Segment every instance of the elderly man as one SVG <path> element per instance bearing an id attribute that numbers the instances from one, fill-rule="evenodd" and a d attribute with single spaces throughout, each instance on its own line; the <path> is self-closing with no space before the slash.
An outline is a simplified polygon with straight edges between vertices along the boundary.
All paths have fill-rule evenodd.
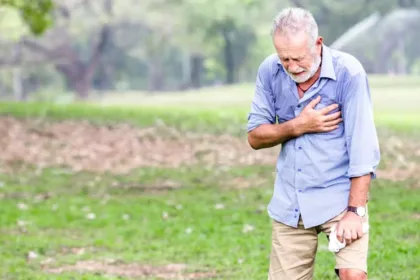
<path id="1" fill-rule="evenodd" d="M 368 233 L 362 233 L 362 223 L 368 223 L 367 204 L 369 186 L 380 160 L 380 153 L 371 105 L 371 100 L 367 76 L 362 65 L 354 56 L 326 47 L 318 33 L 317 24 L 310 12 L 299 8 L 288 8 L 279 13 L 275 20 L 272 37 L 277 54 L 267 57 L 260 66 L 257 77 L 255 94 L 248 119 L 248 142 L 253 149 L 263 149 L 282 144 L 276 167 L 274 192 L 267 209 L 272 221 L 272 245 L 268 278 L 274 280 L 312 279 L 315 257 L 317 250 L 318 234 L 322 232 L 329 236 L 333 225 L 338 240 L 347 245 L 335 254 L 335 271 L 342 280 L 367 279 Z"/>

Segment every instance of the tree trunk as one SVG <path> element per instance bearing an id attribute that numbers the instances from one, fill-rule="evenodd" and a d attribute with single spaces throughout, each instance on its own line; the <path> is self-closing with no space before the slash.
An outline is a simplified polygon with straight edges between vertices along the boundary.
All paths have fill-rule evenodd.
<path id="1" fill-rule="evenodd" d="M 14 60 L 18 62 L 16 66 L 12 68 L 13 84 L 13 92 L 15 100 L 20 101 L 22 101 L 23 95 L 23 86 L 22 69 L 20 65 L 21 61 L 22 50 L 22 46 L 20 42 L 19 42 L 14 46 L 12 55 L 14 58 Z"/>
<path id="2" fill-rule="evenodd" d="M 90 68 L 82 63 L 80 62 L 73 62 L 75 63 L 64 65 L 59 65 L 55 68 L 64 75 L 68 86 L 71 90 L 75 92 L 78 100 L 86 100 L 89 96 L 90 91 L 92 87 L 93 77 L 90 73 Z"/>
<path id="3" fill-rule="evenodd" d="M 148 87 L 149 91 L 153 92 L 157 91 L 161 91 L 164 89 L 165 85 L 165 79 L 164 70 L 162 64 L 162 58 L 159 56 L 157 56 L 153 58 L 150 58 L 149 62 L 148 71 Z"/>
<path id="4" fill-rule="evenodd" d="M 397 49 L 398 54 L 398 58 L 396 62 L 396 71 L 398 75 L 406 75 L 407 73 L 407 60 L 405 48 L 405 39 L 403 35 L 402 37 L 401 35 L 400 40 L 396 41 L 398 42 Z"/>
<path id="5" fill-rule="evenodd" d="M 23 89 L 22 74 L 20 66 L 15 66 L 12 71 L 13 79 L 13 89 L 14 97 L 16 101 L 23 101 Z"/>
<path id="6" fill-rule="evenodd" d="M 84 100 L 88 99 L 90 91 L 91 91 L 92 87 L 91 81 L 90 80 L 81 78 L 83 79 L 81 79 L 77 81 L 73 81 L 72 87 L 76 93 L 79 100 Z"/>
<path id="7" fill-rule="evenodd" d="M 92 81 L 87 79 L 86 78 L 86 77 L 75 78 L 63 73 L 65 76 L 67 83 L 69 87 L 76 95 L 76 99 L 79 100 L 87 100 L 90 94 L 92 87 Z"/>
<path id="8" fill-rule="evenodd" d="M 190 59 L 191 67 L 190 77 L 191 85 L 194 88 L 200 88 L 201 86 L 201 74 L 203 63 L 203 58 L 199 55 L 192 55 Z"/>
<path id="9" fill-rule="evenodd" d="M 223 28 L 224 48 L 224 55 L 226 74 L 226 83 L 229 84 L 233 84 L 235 81 L 235 69 L 233 52 L 232 41 L 231 37 L 232 31 L 227 28 Z"/>

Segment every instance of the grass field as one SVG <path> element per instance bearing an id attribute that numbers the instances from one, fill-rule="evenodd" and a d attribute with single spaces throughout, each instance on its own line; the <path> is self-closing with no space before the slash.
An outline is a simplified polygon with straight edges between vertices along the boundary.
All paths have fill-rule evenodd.
<path id="1" fill-rule="evenodd" d="M 77 171 L 65 166 L 53 166 L 43 169 L 16 162 L 1 162 L 1 167 L 8 171 L 0 173 L 0 197 L 2 204 L 0 219 L 0 237 L 1 279 L 149 279 L 212 279 L 243 280 L 266 279 L 270 249 L 271 227 L 266 211 L 266 205 L 271 197 L 274 177 L 274 166 L 266 164 L 210 164 L 180 165 L 175 168 L 160 166 L 136 168 L 126 174 L 98 173 L 85 170 Z M 182 142 L 183 132 L 210 133 L 217 139 L 224 139 L 222 134 L 244 138 L 246 115 L 253 89 L 249 84 L 230 88 L 211 89 L 206 92 L 169 97 L 162 94 L 141 99 L 131 96 L 119 100 L 112 95 L 103 100 L 101 105 L 0 104 L 0 115 L 37 120 L 27 130 L 44 128 L 38 123 L 65 120 L 88 120 L 101 125 L 123 122 L 132 124 L 137 127 L 164 126 L 178 128 Z M 373 181 L 370 206 L 371 236 L 369 262 L 370 280 L 419 279 L 420 237 L 418 230 L 420 212 L 419 171 L 401 180 L 380 179 Z M 420 80 L 412 79 L 391 81 L 387 78 L 372 77 L 372 90 L 380 139 L 384 149 L 384 164 L 380 166 L 384 174 L 418 168 L 420 164 L 419 123 Z M 335 279 L 333 255 L 327 249 L 326 238 L 321 234 L 314 279 L 324 280 Z M 10 140 L 2 140 L 3 152 L 9 152 Z M 166 149 L 156 141 L 156 154 Z M 34 138 L 28 137 L 24 142 L 29 146 Z M 254 151 L 254 156 L 263 151 Z M 93 135 L 91 141 L 98 141 Z"/>
<path id="2" fill-rule="evenodd" d="M 189 269 L 216 273 L 216 277 L 207 279 L 265 279 L 270 245 L 270 223 L 264 208 L 271 195 L 271 184 L 245 189 L 226 188 L 223 183 L 238 176 L 249 177 L 258 169 L 259 176 L 270 177 L 271 167 L 254 168 L 236 168 L 223 172 L 215 177 L 210 172 L 198 168 L 179 170 L 147 169 L 135 172 L 126 177 L 102 176 L 98 179 L 92 174 L 71 174 L 59 169 L 48 170 L 38 175 L 28 172 L 14 178 L 3 176 L 1 234 L 2 279 L 81 279 L 75 271 L 59 275 L 51 274 L 47 275 L 39 268 L 43 266 L 60 267 L 84 260 L 106 261 L 111 259 L 111 264 L 129 263 L 163 265 L 170 263 L 189 264 Z M 371 279 L 416 279 L 420 273 L 418 262 L 420 255 L 418 227 L 420 192 L 405 185 L 378 181 L 373 186 L 371 211 L 371 252 L 369 260 Z M 334 279 L 333 256 L 326 248 L 326 240 L 323 236 L 319 245 L 319 255 L 316 262 L 316 279 Z M 156 189 L 152 192 L 145 191 L 147 185 L 163 178 L 173 180 L 180 184 L 182 188 L 170 191 Z M 120 279 L 107 277 L 103 274 L 87 273 L 84 279 Z M 27 261 L 26 257 L 32 251 L 39 257 Z M 134 183 L 135 187 L 123 188 Z M 120 182 L 117 188 L 115 182 Z"/>

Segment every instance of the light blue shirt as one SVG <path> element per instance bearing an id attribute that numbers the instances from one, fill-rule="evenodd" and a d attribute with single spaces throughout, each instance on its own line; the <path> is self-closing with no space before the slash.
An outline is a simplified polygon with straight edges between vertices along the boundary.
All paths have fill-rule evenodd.
<path id="1" fill-rule="evenodd" d="M 267 209 L 269 216 L 277 221 L 296 228 L 301 214 L 305 228 L 316 227 L 347 209 L 351 184 L 350 178 L 370 174 L 372 179 L 376 178 L 376 169 L 380 161 L 380 153 L 376 129 L 374 121 L 370 91 L 367 76 L 361 63 L 351 55 L 328 48 L 324 44 L 320 77 L 316 83 L 299 100 L 296 83 L 286 74 L 276 53 L 267 57 L 259 67 L 256 83 L 256 87 L 247 126 L 248 132 L 263 124 L 283 123 L 297 117 L 306 105 L 320 94 L 321 100 L 314 109 L 319 109 L 334 103 L 339 104 L 339 108 L 333 111 L 341 110 L 343 120 L 335 130 L 325 133 L 306 134 L 282 143 L 276 166 L 276 175 L 273 195 Z"/>

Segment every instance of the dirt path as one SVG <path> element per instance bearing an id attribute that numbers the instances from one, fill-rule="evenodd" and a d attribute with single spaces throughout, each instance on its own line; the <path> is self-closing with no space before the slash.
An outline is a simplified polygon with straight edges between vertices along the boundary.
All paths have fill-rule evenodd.
<path id="1" fill-rule="evenodd" d="M 95 172 L 109 171 L 117 173 L 123 173 L 139 167 L 176 167 L 182 165 L 194 165 L 198 164 L 213 165 L 233 165 L 274 164 L 277 150 L 255 151 L 250 148 L 245 139 L 240 139 L 226 135 L 222 136 L 187 134 L 182 134 L 170 128 L 153 128 L 143 129 L 131 127 L 127 125 L 107 126 L 98 127 L 86 122 L 67 121 L 54 123 L 45 123 L 34 121 L 25 121 L 2 117 L 0 121 L 0 144 L 3 150 L 0 154 L 0 162 L 7 164 L 17 163 L 34 164 L 43 167 L 64 165 L 72 167 L 75 171 L 82 170 L 97 171 Z"/>

